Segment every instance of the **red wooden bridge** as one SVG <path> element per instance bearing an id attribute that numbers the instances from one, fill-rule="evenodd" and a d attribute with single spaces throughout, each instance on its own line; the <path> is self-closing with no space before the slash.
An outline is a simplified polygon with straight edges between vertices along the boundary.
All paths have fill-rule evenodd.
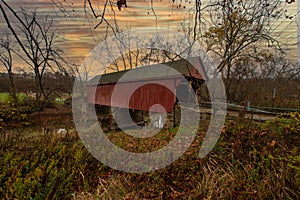
<path id="1" fill-rule="evenodd" d="M 159 107 L 151 107 L 156 104 L 159 104 L 163 106 L 166 112 L 172 111 L 177 100 L 180 99 L 181 101 L 188 102 L 193 98 L 188 91 L 192 89 L 196 92 L 201 84 L 207 79 L 205 72 L 202 67 L 201 61 L 197 56 L 188 60 L 181 60 L 165 63 L 161 63 L 165 66 L 174 70 L 169 70 L 165 68 L 162 69 L 161 64 L 149 65 L 129 70 L 132 72 L 136 74 L 136 76 L 122 80 L 121 77 L 130 71 L 128 70 L 112 73 L 100 75 L 92 79 L 87 87 L 87 99 L 88 103 L 114 107 L 127 108 L 137 110 L 149 111 L 150 107 L 153 112 L 163 112 Z M 116 87 L 118 84 L 118 90 L 114 93 L 114 97 L 112 101 L 113 92 Z M 129 96 L 130 91 L 135 91 L 130 95 Z M 174 71 L 175 70 L 179 73 L 174 73 Z"/>

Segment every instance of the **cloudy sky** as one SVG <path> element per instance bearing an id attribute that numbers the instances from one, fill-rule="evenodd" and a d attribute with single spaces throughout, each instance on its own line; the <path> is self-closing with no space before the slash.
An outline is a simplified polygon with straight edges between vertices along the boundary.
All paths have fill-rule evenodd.
<path id="1" fill-rule="evenodd" d="M 80 60 L 87 56 L 90 51 L 101 41 L 105 32 L 105 26 L 100 26 L 96 29 L 94 29 L 99 20 L 94 19 L 91 15 L 90 8 L 85 8 L 89 11 L 87 16 L 84 7 L 84 0 L 52 0 L 57 3 L 55 4 L 50 0 L 37 0 L 33 1 L 27 0 L 6 0 L 13 8 L 17 9 L 21 6 L 30 9 L 37 9 L 38 15 L 43 16 L 48 15 L 55 19 L 55 28 L 60 37 L 59 45 L 68 57 Z M 123 8 L 121 12 L 117 8 L 116 4 L 112 4 L 113 10 L 107 9 L 107 17 L 113 19 L 117 19 L 120 26 L 127 29 L 136 27 L 155 26 L 156 24 L 155 16 L 151 11 L 151 5 L 150 0 L 127 0 L 128 8 Z M 153 7 L 158 18 L 158 26 L 166 27 L 176 29 L 181 26 L 182 19 L 191 17 L 193 12 L 190 10 L 194 5 L 194 0 L 175 0 L 174 3 L 170 0 L 154 0 Z M 296 12 L 297 8 L 296 4 L 286 5 L 286 11 L 287 15 L 295 16 L 291 19 L 282 19 L 278 21 L 278 25 L 277 32 L 281 39 L 286 45 L 283 47 L 290 50 L 290 57 L 295 58 L 297 54 L 296 49 L 297 28 L 296 17 Z M 93 0 L 95 11 L 100 14 L 99 9 L 102 10 L 103 0 Z M 3 34 L 6 29 L 1 15 L 0 20 L 0 29 Z"/>

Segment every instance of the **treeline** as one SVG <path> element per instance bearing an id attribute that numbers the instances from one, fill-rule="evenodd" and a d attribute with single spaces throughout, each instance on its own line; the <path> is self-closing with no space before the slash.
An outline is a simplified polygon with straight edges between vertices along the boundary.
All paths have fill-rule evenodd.
<path id="1" fill-rule="evenodd" d="M 94 14 L 100 12 L 103 19 L 93 28 L 105 28 L 106 32 L 103 36 L 103 41 L 113 34 L 117 37 L 119 42 L 118 47 L 123 54 L 118 56 L 108 53 L 107 58 L 111 62 L 109 66 L 105 66 L 107 70 L 118 71 L 152 63 L 160 63 L 182 59 L 190 56 L 195 43 L 199 43 L 205 51 L 213 60 L 216 65 L 214 71 L 220 73 L 224 81 L 228 101 L 239 103 L 250 101 L 252 105 L 283 107 L 299 107 L 299 91 L 300 65 L 288 57 L 288 51 L 284 49 L 279 39 L 284 37 L 278 33 L 277 21 L 290 19 L 285 11 L 285 3 L 280 0 L 276 0 L 266 4 L 266 0 L 236 0 L 230 1 L 212 0 L 206 5 L 196 2 L 195 13 L 188 13 L 195 15 L 195 18 L 186 19 L 179 29 L 189 37 L 192 41 L 177 41 L 170 38 L 170 41 L 164 41 L 161 37 L 155 36 L 144 41 L 133 35 L 118 34 L 126 31 L 117 17 L 112 20 L 106 19 L 105 11 L 108 4 L 104 3 L 102 11 L 89 0 L 89 8 L 84 10 L 86 16 L 93 16 L 97 18 Z M 73 75 L 83 81 L 91 71 L 90 66 L 76 66 L 60 48 L 64 42 L 55 25 L 56 18 L 41 13 L 36 9 L 31 10 L 20 7 L 12 7 L 10 3 L 4 0 L 0 0 L 0 13 L 3 21 L 7 26 L 0 38 L 0 65 L 6 71 L 7 75 L 1 85 L 1 91 L 9 91 L 14 101 L 14 105 L 18 106 L 17 93 L 31 91 L 36 94 L 34 106 L 39 109 L 43 108 L 50 95 L 55 92 L 69 93 L 73 83 Z M 14 72 L 16 71 L 15 58 L 21 59 L 26 66 L 26 73 L 32 74 L 21 79 Z M 112 45 L 107 45 L 102 48 L 102 52 L 112 52 Z M 136 40 L 136 47 L 124 45 Z M 67 8 L 68 4 L 60 3 L 61 8 Z M 157 45 L 161 46 L 161 49 L 153 48 Z"/>
<path id="2" fill-rule="evenodd" d="M 231 81 L 232 83 L 229 89 L 234 94 L 233 98 L 227 100 L 230 103 L 247 106 L 245 105 L 250 102 L 250 106 L 257 107 L 266 107 L 283 108 L 287 108 L 300 109 L 300 77 L 288 78 L 283 78 L 276 77 L 278 78 L 269 78 L 271 79 L 263 78 L 239 79 L 232 79 Z M 199 92 L 200 101 L 210 101 L 208 92 L 204 83 Z"/>
<path id="3" fill-rule="evenodd" d="M 66 94 L 71 95 L 72 92 L 72 88 L 75 77 L 67 74 L 59 73 L 61 72 L 58 72 L 54 73 L 45 73 L 42 82 L 45 93 L 49 94 L 49 95 L 54 93 L 59 94 Z M 35 78 L 33 74 L 23 73 L 21 74 L 13 74 L 14 78 L 15 86 L 16 91 L 19 93 L 35 93 Z M 9 90 L 9 75 L 6 73 L 0 73 L 0 92 L 8 92 Z"/>

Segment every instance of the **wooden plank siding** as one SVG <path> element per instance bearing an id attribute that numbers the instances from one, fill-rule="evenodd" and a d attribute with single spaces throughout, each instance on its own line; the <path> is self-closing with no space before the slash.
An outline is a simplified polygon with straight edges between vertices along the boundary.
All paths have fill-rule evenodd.
<path id="1" fill-rule="evenodd" d="M 171 72 L 161 73 L 148 69 L 157 69 L 158 65 L 152 65 L 141 67 L 134 69 L 137 72 L 143 73 L 143 70 L 147 67 L 147 72 L 143 74 L 143 78 L 135 77 L 133 79 L 123 80 L 119 82 L 119 80 L 128 70 L 108 74 L 104 74 L 91 80 L 87 88 L 87 99 L 88 103 L 114 107 L 127 108 L 135 110 L 149 111 L 152 105 L 158 104 L 162 105 L 167 113 L 173 110 L 176 99 L 176 91 L 179 85 L 183 82 L 185 78 L 190 82 L 194 90 L 197 90 L 196 86 L 203 83 L 207 79 L 199 59 L 194 59 L 193 65 L 198 65 L 195 67 L 186 61 L 182 60 L 172 62 L 164 63 L 163 64 L 173 68 L 183 76 Z M 163 112 L 159 106 L 157 107 L 152 107 L 151 112 Z M 111 98 L 116 85 L 118 86 L 118 90 L 114 92 L 114 98 Z M 129 96 L 130 91 L 135 91 Z"/>

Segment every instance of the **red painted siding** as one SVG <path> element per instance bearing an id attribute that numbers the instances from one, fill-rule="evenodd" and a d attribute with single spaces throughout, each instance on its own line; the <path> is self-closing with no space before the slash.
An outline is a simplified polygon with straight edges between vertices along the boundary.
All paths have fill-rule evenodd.
<path id="1" fill-rule="evenodd" d="M 172 111 L 174 104 L 176 100 L 176 88 L 183 79 L 183 77 L 179 78 L 176 78 L 160 80 L 148 80 L 144 81 L 128 82 L 118 83 L 117 89 L 115 84 L 98 85 L 96 89 L 94 85 L 87 88 L 88 98 L 87 96 L 88 103 L 116 107 L 128 108 L 132 109 L 149 111 L 150 107 L 155 104 L 159 104 L 163 106 L 167 113 L 168 112 Z M 157 107 L 151 111 L 161 112 L 161 110 Z M 92 97 L 93 92 L 96 94 Z M 114 91 L 114 97 L 112 95 Z"/>

